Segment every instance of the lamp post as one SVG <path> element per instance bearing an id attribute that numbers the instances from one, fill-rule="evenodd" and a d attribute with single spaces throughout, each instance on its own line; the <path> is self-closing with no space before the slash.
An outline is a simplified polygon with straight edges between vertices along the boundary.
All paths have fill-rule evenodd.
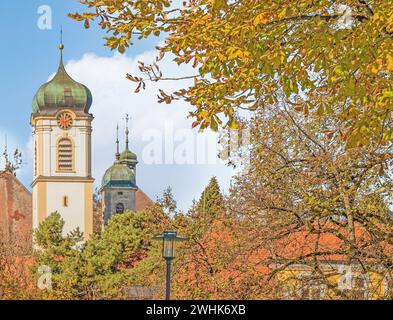
<path id="1" fill-rule="evenodd" d="M 184 241 L 188 239 L 179 236 L 178 237 L 176 232 L 171 230 L 167 230 L 161 235 L 156 236 L 155 239 L 160 240 L 162 240 L 163 244 L 162 254 L 164 259 L 166 260 L 166 300 L 170 300 L 170 292 L 171 272 L 171 263 L 175 256 L 175 254 L 174 245 L 175 241 Z"/>

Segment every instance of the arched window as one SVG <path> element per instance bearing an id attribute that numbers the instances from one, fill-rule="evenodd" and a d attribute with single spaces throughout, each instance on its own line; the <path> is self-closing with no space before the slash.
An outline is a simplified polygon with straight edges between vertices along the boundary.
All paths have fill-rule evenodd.
<path id="1" fill-rule="evenodd" d="M 116 206 L 116 214 L 120 214 L 124 213 L 125 209 L 124 204 L 120 203 L 119 202 Z"/>
<path id="2" fill-rule="evenodd" d="M 61 171 L 72 171 L 73 169 L 73 145 L 71 140 L 67 138 L 63 138 L 59 140 L 58 145 L 58 170 Z"/>

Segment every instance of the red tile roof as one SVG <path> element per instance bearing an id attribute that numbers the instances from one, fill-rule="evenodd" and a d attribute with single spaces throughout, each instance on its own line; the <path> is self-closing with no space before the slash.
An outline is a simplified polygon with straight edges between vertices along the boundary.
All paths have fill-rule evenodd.
<path id="1" fill-rule="evenodd" d="M 136 193 L 136 211 L 141 211 L 149 207 L 154 206 L 154 202 L 140 189 L 138 189 L 138 191 Z"/>

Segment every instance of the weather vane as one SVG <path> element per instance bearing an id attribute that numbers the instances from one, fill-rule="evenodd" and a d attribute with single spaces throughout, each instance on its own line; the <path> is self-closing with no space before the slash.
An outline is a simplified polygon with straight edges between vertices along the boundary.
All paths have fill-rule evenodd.
<path id="1" fill-rule="evenodd" d="M 120 155 L 119 140 L 119 125 L 118 123 L 116 128 L 117 132 L 117 136 L 116 143 L 117 147 L 116 158 L 118 160 L 120 159 Z"/>
<path id="2" fill-rule="evenodd" d="M 129 150 L 129 123 L 130 118 L 128 113 L 127 113 L 125 118 L 126 122 L 126 150 Z"/>

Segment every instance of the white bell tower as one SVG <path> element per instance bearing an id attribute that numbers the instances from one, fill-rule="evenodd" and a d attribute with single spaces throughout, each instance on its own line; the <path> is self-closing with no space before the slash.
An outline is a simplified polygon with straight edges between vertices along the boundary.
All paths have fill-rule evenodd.
<path id="1" fill-rule="evenodd" d="M 61 42 L 60 47 L 60 62 L 58 70 L 54 78 L 39 89 L 33 101 L 33 109 L 31 117 L 31 125 L 33 129 L 34 157 L 34 180 L 32 184 L 33 192 L 33 225 L 34 229 L 53 212 L 59 212 L 65 222 L 64 232 L 67 233 L 77 228 L 84 234 L 87 240 L 93 232 L 93 186 L 94 180 L 91 174 L 91 137 L 93 116 L 89 112 L 92 102 L 92 96 L 90 90 L 85 86 L 73 80 L 67 73 L 63 64 L 62 54 L 64 46 Z"/>

